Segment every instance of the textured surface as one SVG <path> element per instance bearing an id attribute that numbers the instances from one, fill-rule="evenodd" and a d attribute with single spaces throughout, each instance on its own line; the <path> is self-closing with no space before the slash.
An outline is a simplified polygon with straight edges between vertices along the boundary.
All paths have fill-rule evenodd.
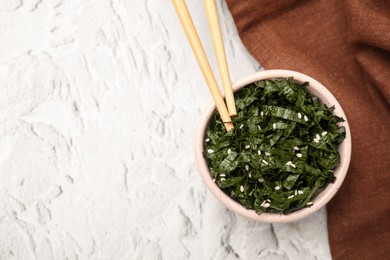
<path id="1" fill-rule="evenodd" d="M 224 209 L 204 186 L 196 169 L 193 153 L 193 138 L 201 112 L 212 101 L 170 1 L 121 1 L 1 0 L 0 5 L 0 259 L 289 259 L 330 259 L 327 237 L 325 210 L 297 223 L 274 225 L 257 223 L 247 220 Z M 231 73 L 233 81 L 260 68 L 243 47 L 224 2 L 218 1 Z M 187 1 L 214 70 L 216 67 L 203 7 L 197 0 Z"/>

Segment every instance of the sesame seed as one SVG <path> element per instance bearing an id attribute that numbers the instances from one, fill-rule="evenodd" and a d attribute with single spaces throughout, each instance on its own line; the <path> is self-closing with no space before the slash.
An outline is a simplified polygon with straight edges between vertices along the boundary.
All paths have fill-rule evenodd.
<path id="1" fill-rule="evenodd" d="M 317 132 L 316 137 L 316 139 L 320 140 L 321 138 L 321 137 Z"/>
<path id="2" fill-rule="evenodd" d="M 305 114 L 304 119 L 306 121 L 308 121 L 309 120 L 307 116 Z"/>
<path id="3" fill-rule="evenodd" d="M 263 201 L 261 205 L 262 207 L 267 208 L 270 206 L 270 203 L 266 202 L 268 201 Z"/>
<path id="4" fill-rule="evenodd" d="M 250 145 L 246 145 L 245 148 L 248 149 L 250 148 Z"/>
<path id="5" fill-rule="evenodd" d="M 248 176 L 250 179 L 252 177 L 251 173 L 249 173 Z"/>
<path id="6" fill-rule="evenodd" d="M 239 191 L 244 192 L 244 188 L 241 184 L 240 189 L 241 190 Z"/>
<path id="7" fill-rule="evenodd" d="M 313 205 L 313 202 L 308 202 L 306 205 L 308 206 Z"/>
<path id="8" fill-rule="evenodd" d="M 261 126 L 259 125 L 258 124 L 258 129 L 261 130 Z"/>
<path id="9" fill-rule="evenodd" d="M 288 166 L 292 164 L 292 163 L 293 162 L 289 161 L 285 164 Z"/>
<path id="10" fill-rule="evenodd" d="M 214 150 L 210 149 L 209 149 L 206 151 L 210 154 L 214 153 Z"/>
<path id="11" fill-rule="evenodd" d="M 226 177 L 226 174 L 220 174 L 220 177 Z"/>
<path id="12" fill-rule="evenodd" d="M 214 182 L 217 180 L 214 178 L 213 181 Z"/>
<path id="13" fill-rule="evenodd" d="M 268 162 L 264 160 L 262 160 L 263 163 L 267 165 L 268 165 Z"/>
<path id="14" fill-rule="evenodd" d="M 299 151 L 299 147 L 295 146 L 292 148 L 296 151 Z"/>
<path id="15" fill-rule="evenodd" d="M 227 154 L 230 154 L 231 153 L 231 149 L 230 148 L 227 150 Z"/>
<path id="16" fill-rule="evenodd" d="M 219 179 L 222 181 L 223 181 L 227 180 L 224 178 Z"/>
<path id="17" fill-rule="evenodd" d="M 257 151 L 259 156 L 260 154 L 261 156 L 261 151 L 260 150 Z"/>
<path id="18" fill-rule="evenodd" d="M 296 168 L 296 165 L 295 164 L 291 164 L 291 167 Z"/>
<path id="19" fill-rule="evenodd" d="M 265 154 L 266 156 L 270 156 L 272 154 L 268 152 L 265 152 Z"/>
<path id="20" fill-rule="evenodd" d="M 248 172 L 249 170 L 249 165 L 247 164 L 246 163 L 245 168 Z"/>
<path id="21" fill-rule="evenodd" d="M 288 199 L 292 199 L 294 196 L 295 195 L 292 195 L 288 196 Z"/>
<path id="22" fill-rule="evenodd" d="M 260 114 L 262 118 L 264 116 L 264 112 L 262 110 Z"/>
<path id="23" fill-rule="evenodd" d="M 327 131 L 324 131 L 324 133 L 323 131 L 321 135 L 323 136 L 326 136 L 328 132 Z"/>
<path id="24" fill-rule="evenodd" d="M 314 139 L 314 141 L 315 143 L 319 143 L 319 140 L 318 139 Z"/>
<path id="25" fill-rule="evenodd" d="M 273 129 L 276 129 L 276 123 L 273 123 Z"/>
<path id="26" fill-rule="evenodd" d="M 295 155 L 300 158 L 303 156 L 301 153 L 299 153 Z"/>
<path id="27" fill-rule="evenodd" d="M 299 193 L 298 192 L 297 190 L 294 190 L 294 194 L 295 196 Z"/>
<path id="28" fill-rule="evenodd" d="M 302 195 L 304 192 L 302 190 L 298 190 L 298 194 Z"/>
<path id="29" fill-rule="evenodd" d="M 300 113 L 298 113 L 298 118 L 301 119 L 302 118 L 302 114 Z"/>
<path id="30" fill-rule="evenodd" d="M 275 186 L 275 190 L 280 190 L 280 186 Z"/>
<path id="31" fill-rule="evenodd" d="M 267 202 L 271 202 L 271 200 L 269 199 L 266 200 Z"/>
<path id="32" fill-rule="evenodd" d="M 264 179 L 263 178 L 259 178 L 258 180 L 260 183 L 264 182 Z"/>
<path id="33" fill-rule="evenodd" d="M 239 128 L 242 129 L 244 126 L 242 123 Z"/>
<path id="34" fill-rule="evenodd" d="M 209 142 L 210 140 L 208 137 L 205 141 L 205 142 Z"/>

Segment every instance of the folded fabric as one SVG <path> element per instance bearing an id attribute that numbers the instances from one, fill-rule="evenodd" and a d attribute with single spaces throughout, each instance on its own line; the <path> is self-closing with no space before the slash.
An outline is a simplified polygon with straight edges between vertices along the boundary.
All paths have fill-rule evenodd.
<path id="1" fill-rule="evenodd" d="M 338 99 L 345 111 L 351 128 L 353 150 L 350 168 L 342 187 L 328 205 L 328 220 L 329 240 L 333 259 L 389 259 L 390 253 L 390 86 L 390 1 L 382 0 L 375 1 L 365 0 L 318 0 L 314 1 L 282 0 L 277 1 L 271 0 L 226 0 L 232 14 L 242 41 L 249 51 L 265 69 L 291 69 L 310 75 L 325 85 Z"/>

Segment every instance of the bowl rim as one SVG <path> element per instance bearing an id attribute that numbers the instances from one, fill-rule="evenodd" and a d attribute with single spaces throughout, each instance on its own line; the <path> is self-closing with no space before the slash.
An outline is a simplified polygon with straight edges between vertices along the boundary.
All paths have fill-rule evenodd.
<path id="1" fill-rule="evenodd" d="M 203 181 L 216 198 L 230 210 L 250 219 L 262 222 L 275 223 L 284 223 L 296 221 L 304 218 L 319 210 L 329 202 L 337 192 L 344 180 L 348 170 L 351 158 L 352 144 L 351 134 L 347 118 L 340 104 L 329 90 L 319 82 L 313 78 L 305 74 L 291 70 L 280 69 L 266 70 L 254 73 L 240 79 L 233 84 L 233 91 L 235 92 L 240 90 L 248 84 L 261 80 L 276 78 L 283 78 L 292 77 L 297 81 L 302 83 L 306 82 L 310 83 L 307 87 L 310 93 L 319 97 L 324 104 L 335 107 L 333 113 L 338 116 L 344 118 L 344 122 L 338 123 L 345 127 L 346 137 L 343 142 L 339 145 L 338 150 L 341 158 L 340 163 L 336 168 L 334 172 L 336 180 L 328 184 L 313 200 L 313 205 L 287 214 L 279 213 L 263 213 L 259 215 L 253 209 L 247 209 L 222 191 L 213 181 L 206 161 L 203 155 L 203 144 L 206 131 L 209 122 L 215 109 L 215 103 L 211 104 L 202 115 L 195 137 L 195 157 L 197 166 Z"/>

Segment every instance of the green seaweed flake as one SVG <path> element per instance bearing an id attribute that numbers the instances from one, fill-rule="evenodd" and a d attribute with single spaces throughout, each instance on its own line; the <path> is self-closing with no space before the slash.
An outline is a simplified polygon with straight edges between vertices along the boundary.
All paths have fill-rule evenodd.
<path id="1" fill-rule="evenodd" d="M 334 168 L 340 163 L 340 157 L 337 148 L 345 137 L 345 128 L 337 125 L 344 119 L 333 115 L 333 107 L 329 108 L 319 102 L 318 98 L 310 94 L 307 90 L 307 83 L 298 83 L 292 78 L 259 81 L 248 85 L 236 94 L 237 116 L 232 118 L 235 128 L 227 133 L 218 113 L 215 112 L 209 124 L 205 139 L 209 139 L 204 146 L 204 156 L 208 162 L 217 185 L 226 193 L 246 207 L 254 210 L 259 214 L 266 212 L 277 212 L 288 213 L 310 205 L 317 193 L 336 178 L 333 174 Z"/>

